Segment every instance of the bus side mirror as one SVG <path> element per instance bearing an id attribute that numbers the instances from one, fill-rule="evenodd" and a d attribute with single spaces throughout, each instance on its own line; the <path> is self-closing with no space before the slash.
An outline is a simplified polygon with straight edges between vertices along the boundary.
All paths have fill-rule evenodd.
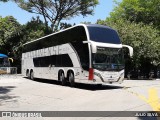
<path id="1" fill-rule="evenodd" d="M 123 48 L 128 48 L 129 52 L 129 56 L 132 57 L 133 55 L 133 48 L 130 46 L 126 45 L 122 45 Z"/>
<path id="2" fill-rule="evenodd" d="M 83 44 L 87 44 L 92 42 L 89 41 L 83 41 L 82 40 Z"/>

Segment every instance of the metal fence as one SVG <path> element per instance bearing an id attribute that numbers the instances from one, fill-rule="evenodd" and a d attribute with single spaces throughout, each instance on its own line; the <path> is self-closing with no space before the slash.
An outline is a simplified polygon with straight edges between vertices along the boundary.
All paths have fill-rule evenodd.
<path id="1" fill-rule="evenodd" d="M 17 74 L 17 67 L 0 67 L 0 74 Z"/>

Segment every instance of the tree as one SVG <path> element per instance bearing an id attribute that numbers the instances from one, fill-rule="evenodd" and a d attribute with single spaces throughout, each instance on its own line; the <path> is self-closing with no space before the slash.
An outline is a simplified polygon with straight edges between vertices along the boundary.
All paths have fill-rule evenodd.
<path id="1" fill-rule="evenodd" d="M 50 27 L 48 25 L 46 29 L 45 23 L 42 23 L 44 22 L 40 20 L 39 16 L 36 18 L 32 17 L 31 21 L 27 22 L 24 26 L 24 35 L 25 33 L 24 37 L 24 41 L 26 42 L 37 39 L 44 36 L 52 33 L 52 31 Z"/>
<path id="2" fill-rule="evenodd" d="M 19 24 L 15 18 L 11 16 L 8 16 L 4 18 L 0 17 L 0 52 L 9 55 L 10 58 L 11 56 L 14 60 L 13 66 L 14 66 L 18 67 L 18 71 L 20 71 L 20 69 L 22 50 L 23 44 L 29 41 L 34 40 L 41 37 L 49 34 L 53 32 L 49 26 L 47 30 L 45 24 L 38 18 L 40 17 L 34 18 L 25 25 L 23 25 Z"/>
<path id="3" fill-rule="evenodd" d="M 20 7 L 25 10 L 29 12 L 38 14 L 42 15 L 45 21 L 46 27 L 48 23 L 48 21 L 51 22 L 52 29 L 54 29 L 54 31 L 57 31 L 60 23 L 62 19 L 63 20 L 69 19 L 71 18 L 80 15 L 86 16 L 87 15 L 92 15 L 93 13 L 94 7 L 98 4 L 98 0 L 15 0 L 15 1 L 18 5 Z"/>
<path id="4" fill-rule="evenodd" d="M 4 53 L 9 54 L 12 56 L 14 56 L 14 52 L 13 48 L 17 48 L 15 47 L 19 45 L 23 32 L 22 34 L 22 29 L 23 29 L 21 25 L 17 22 L 15 18 L 11 16 L 8 16 L 4 18 L 0 17 L 0 51 Z"/>
<path id="5" fill-rule="evenodd" d="M 67 23 L 60 23 L 60 27 L 59 28 L 60 30 L 65 29 L 71 27 L 72 27 L 72 25 Z"/>
<path id="6" fill-rule="evenodd" d="M 19 45 L 20 47 L 22 40 L 23 42 L 23 26 L 19 24 L 15 18 L 11 16 L 8 16 L 4 18 L 0 17 L 0 52 L 8 55 L 8 56 L 13 58 L 14 59 L 13 66 L 18 67 L 18 71 L 18 73 L 20 69 L 19 68 L 21 68 L 20 65 L 21 61 L 20 63 L 21 55 L 19 51 Z"/>
<path id="7" fill-rule="evenodd" d="M 159 31 L 152 26 L 150 25 L 146 25 L 142 23 L 138 23 L 132 22 L 125 20 L 121 19 L 114 21 L 108 19 L 104 21 L 100 20 L 97 21 L 98 24 L 101 24 L 109 26 L 117 30 L 120 36 L 123 43 L 131 46 L 134 48 L 134 54 L 132 64 L 133 64 L 132 67 L 136 69 L 139 69 L 148 75 L 148 74 L 151 69 L 151 67 L 160 65 L 160 40 Z"/>
<path id="8" fill-rule="evenodd" d="M 160 29 L 160 16 L 159 11 L 160 11 L 159 7 L 160 9 L 160 4 L 159 0 L 123 0 L 123 1 L 119 3 L 120 2 L 116 2 L 117 4 L 118 5 L 114 8 L 113 12 L 111 12 L 110 16 L 112 17 L 108 18 L 114 20 L 123 18 L 124 19 L 128 20 L 132 22 L 133 21 L 137 23 L 142 22 L 145 24 L 153 24 L 154 26 L 155 27 Z"/>

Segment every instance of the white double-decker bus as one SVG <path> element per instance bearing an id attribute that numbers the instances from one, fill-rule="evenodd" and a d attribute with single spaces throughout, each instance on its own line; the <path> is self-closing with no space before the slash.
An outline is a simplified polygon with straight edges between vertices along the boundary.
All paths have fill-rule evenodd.
<path id="1" fill-rule="evenodd" d="M 80 24 L 69 28 L 43 37 L 33 41 L 26 43 L 23 47 L 24 49 L 22 55 L 22 74 L 26 76 L 31 79 L 37 78 L 57 80 L 61 81 L 62 85 L 65 85 L 68 81 L 72 87 L 75 85 L 75 82 L 82 83 L 86 83 L 103 84 L 117 82 L 121 83 L 124 78 L 124 56 L 122 48 L 126 46 L 129 50 L 130 56 L 134 53 L 132 47 L 126 45 L 122 45 L 121 41 L 116 31 L 107 26 L 97 25 L 89 24 L 91 25 Z"/>

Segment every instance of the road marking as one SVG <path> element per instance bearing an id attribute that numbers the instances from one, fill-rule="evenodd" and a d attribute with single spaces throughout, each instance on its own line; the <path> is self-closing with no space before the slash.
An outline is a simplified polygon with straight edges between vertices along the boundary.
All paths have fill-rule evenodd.
<path id="1" fill-rule="evenodd" d="M 148 99 L 144 96 L 135 92 L 131 91 L 126 88 L 123 89 L 126 90 L 126 91 L 135 95 L 150 105 L 154 111 L 160 111 L 160 98 L 158 96 L 158 92 L 157 88 L 150 88 L 148 91 L 148 95 L 149 93 L 148 98 Z"/>
<path id="2" fill-rule="evenodd" d="M 158 90 L 155 88 L 150 88 L 149 91 L 149 96 L 148 100 L 146 99 L 145 99 L 148 104 L 152 107 L 154 111 L 160 111 L 160 99 L 158 97 Z"/>

